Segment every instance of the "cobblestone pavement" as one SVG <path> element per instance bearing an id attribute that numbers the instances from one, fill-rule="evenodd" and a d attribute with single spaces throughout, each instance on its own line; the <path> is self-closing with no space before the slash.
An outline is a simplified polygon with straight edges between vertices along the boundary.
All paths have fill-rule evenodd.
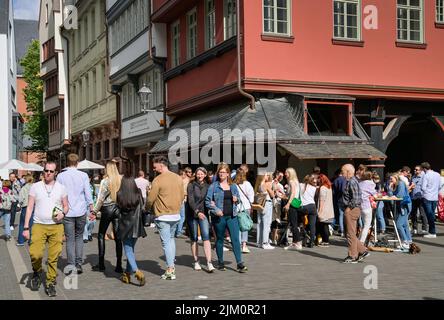
<path id="1" fill-rule="evenodd" d="M 317 247 L 300 252 L 286 251 L 279 247 L 274 250 L 265 250 L 250 246 L 251 253 L 242 256 L 249 269 L 248 273 L 240 274 L 234 271 L 236 266 L 232 250 L 224 253 L 228 268 L 226 272 L 216 271 L 212 274 L 202 271 L 193 271 L 189 240 L 185 239 L 176 239 L 177 253 L 176 269 L 177 281 L 164 281 L 159 278 L 165 268 L 165 264 L 159 237 L 152 228 L 147 228 L 148 237 L 139 240 L 136 246 L 136 255 L 138 266 L 147 276 L 147 283 L 144 287 L 123 284 L 118 280 L 119 275 L 114 272 L 115 257 L 114 250 L 114 241 L 106 241 L 106 273 L 91 272 L 91 266 L 97 262 L 97 238 L 85 245 L 84 273 L 78 276 L 77 289 L 68 289 L 76 283 L 62 275 L 62 270 L 66 263 L 65 247 L 59 262 L 59 271 L 57 287 L 58 296 L 54 298 L 47 297 L 42 287 L 39 293 L 30 293 L 28 277 L 31 271 L 28 247 L 16 247 L 14 240 L 8 243 L 0 240 L 0 299 L 113 299 L 168 299 L 187 300 L 194 299 L 198 296 L 205 296 L 209 299 L 378 299 L 444 299 L 444 268 L 444 224 L 438 224 L 438 237 L 434 239 L 426 239 L 418 235 L 413 240 L 423 249 L 419 255 L 412 255 L 398 252 L 390 253 L 373 252 L 363 263 L 346 265 L 339 262 L 346 256 L 346 244 L 344 239 L 332 236 L 330 248 Z M 375 266 L 377 271 L 376 289 L 365 289 L 364 283 L 369 266 Z M 203 247 L 199 252 L 203 257 Z M 201 263 L 205 266 L 205 261 L 201 258 Z M 216 256 L 213 249 L 213 261 Z"/>

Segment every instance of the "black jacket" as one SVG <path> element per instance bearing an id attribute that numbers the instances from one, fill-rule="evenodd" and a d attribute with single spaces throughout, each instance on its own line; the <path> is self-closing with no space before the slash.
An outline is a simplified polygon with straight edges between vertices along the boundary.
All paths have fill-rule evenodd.
<path id="1" fill-rule="evenodd" d="M 146 237 L 146 232 L 144 228 L 143 219 L 143 199 L 141 198 L 138 206 L 134 209 L 128 210 L 124 209 L 120 209 L 120 214 L 118 226 L 118 233 L 119 237 L 122 241 L 131 238 L 135 238 Z"/>
<path id="2" fill-rule="evenodd" d="M 198 212 L 203 212 L 208 218 L 208 213 L 205 207 L 205 199 L 208 189 L 209 185 L 204 181 L 201 185 L 197 181 L 193 181 L 188 185 L 187 192 L 187 197 L 189 209 L 189 215 L 195 217 L 193 218 L 198 218 Z"/>

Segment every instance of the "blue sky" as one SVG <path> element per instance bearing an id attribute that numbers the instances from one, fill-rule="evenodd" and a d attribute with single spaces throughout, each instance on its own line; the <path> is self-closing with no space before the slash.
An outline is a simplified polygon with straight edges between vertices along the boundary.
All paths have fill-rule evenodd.
<path id="1" fill-rule="evenodd" d="M 39 12 L 39 8 L 40 0 L 13 0 L 14 14 L 15 19 L 34 20 L 38 20 Z"/>

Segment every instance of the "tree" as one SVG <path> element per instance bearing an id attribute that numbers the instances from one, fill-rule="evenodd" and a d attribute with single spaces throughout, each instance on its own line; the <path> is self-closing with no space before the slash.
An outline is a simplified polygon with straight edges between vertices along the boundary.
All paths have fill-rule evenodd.
<path id="1" fill-rule="evenodd" d="M 28 114 L 25 117 L 26 123 L 24 127 L 24 134 L 29 136 L 33 144 L 26 150 L 31 151 L 46 152 L 48 147 L 48 122 L 43 110 L 43 82 L 40 77 L 40 44 L 38 40 L 33 40 L 28 47 L 26 55 L 21 59 L 20 64 L 24 70 L 24 78 L 27 85 L 24 89 L 24 95 L 27 106 L 27 110 Z"/>

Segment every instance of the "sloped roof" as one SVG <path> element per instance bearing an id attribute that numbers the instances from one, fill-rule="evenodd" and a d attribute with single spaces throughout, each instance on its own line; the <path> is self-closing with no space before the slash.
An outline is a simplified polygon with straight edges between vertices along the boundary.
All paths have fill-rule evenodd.
<path id="1" fill-rule="evenodd" d="M 22 20 L 17 19 L 14 20 L 15 36 L 15 44 L 16 48 L 15 48 L 17 63 L 17 75 L 23 75 L 23 70 L 19 62 L 23 58 L 27 51 L 28 47 L 32 40 L 39 39 L 38 33 L 38 29 L 39 25 L 37 20 Z"/>

